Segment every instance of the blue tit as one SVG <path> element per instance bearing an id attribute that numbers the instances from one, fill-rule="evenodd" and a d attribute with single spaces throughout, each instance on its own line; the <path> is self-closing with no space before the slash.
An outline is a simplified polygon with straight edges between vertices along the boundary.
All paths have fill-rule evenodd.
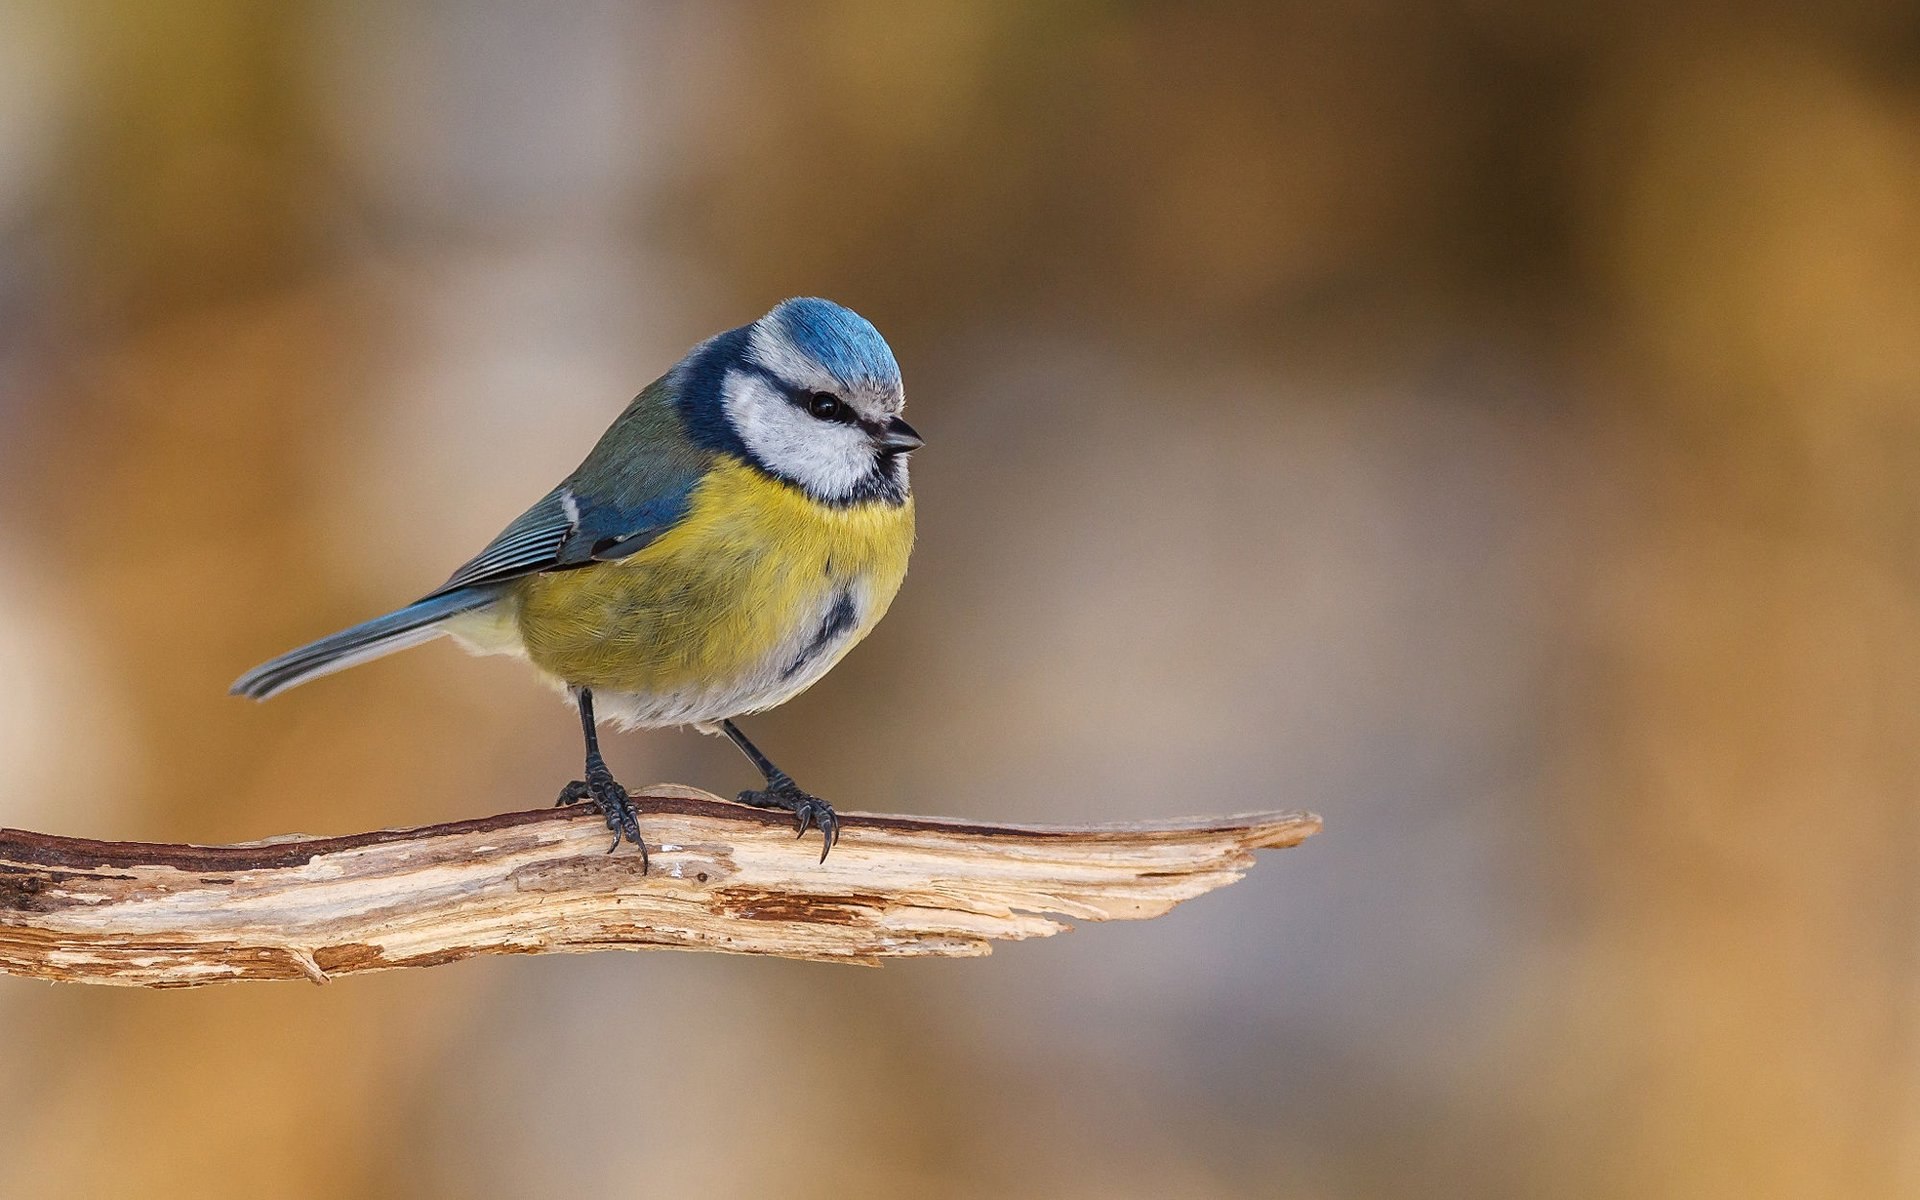
<path id="1" fill-rule="evenodd" d="M 746 738 L 733 719 L 782 705 L 825 675 L 883 616 L 904 579 L 915 531 L 907 458 L 924 443 L 901 415 L 904 398 L 899 368 L 887 343 L 868 320 L 826 299 L 788 299 L 755 322 L 704 341 L 629 404 L 578 468 L 435 590 L 413 604 L 281 655 L 240 677 L 230 692 L 262 700 L 306 681 L 448 634 L 476 653 L 517 654 L 563 689 L 577 707 L 585 737 L 585 777 L 567 784 L 558 803 L 592 801 L 604 815 L 616 849 L 624 836 L 646 853 L 633 803 L 600 756 L 596 730 L 600 720 L 628 728 L 688 725 L 727 736 L 765 776 L 765 787 L 740 793 L 742 803 L 792 811 L 800 834 L 815 826 L 823 837 L 822 861 L 839 836 L 840 821 L 829 804 L 801 789 Z"/>

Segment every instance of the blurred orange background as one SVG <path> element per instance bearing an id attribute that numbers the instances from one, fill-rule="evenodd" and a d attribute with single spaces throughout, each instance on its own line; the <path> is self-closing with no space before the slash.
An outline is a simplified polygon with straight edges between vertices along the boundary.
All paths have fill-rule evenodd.
<path id="1" fill-rule="evenodd" d="M 1327 833 L 1164 919 L 877 971 L 673 954 L 499 959 L 339 982 L 150 993 L 0 981 L 0 1193 L 9 1196 L 1900 1197 L 1920 1192 L 1920 11 L 1899 4 L 1357 3 L 300 4 L 0 4 L 0 824 L 87 836 L 211 842 L 417 824 L 544 803 L 579 764 L 575 721 L 522 667 L 433 645 L 254 707 L 223 694 L 242 668 L 428 589 L 574 464 L 625 401 L 695 341 L 800 293 L 847 302 L 889 335 L 928 449 L 914 462 L 922 536 L 905 592 L 874 636 L 808 696 L 748 727 L 779 763 L 844 806 L 1050 822 L 1312 807 Z M 617 773 L 733 791 L 755 779 L 726 745 L 665 731 L 612 739 Z"/>

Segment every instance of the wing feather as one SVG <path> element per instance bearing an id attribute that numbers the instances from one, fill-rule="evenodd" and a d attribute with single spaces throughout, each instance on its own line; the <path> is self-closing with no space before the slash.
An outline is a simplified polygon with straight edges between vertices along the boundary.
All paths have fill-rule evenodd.
<path id="1" fill-rule="evenodd" d="M 549 569 L 558 563 L 561 551 L 577 527 L 567 487 L 563 485 L 553 491 L 514 521 L 476 556 L 458 569 L 432 594 L 437 595 L 474 584 L 495 581 Z"/>
<path id="2" fill-rule="evenodd" d="M 436 596 L 463 587 L 627 557 L 645 547 L 684 518 L 694 488 L 713 460 L 711 455 L 690 441 L 675 404 L 671 374 L 646 388 L 616 420 L 580 467 L 564 482 L 506 527 L 492 542 L 430 595 Z"/>

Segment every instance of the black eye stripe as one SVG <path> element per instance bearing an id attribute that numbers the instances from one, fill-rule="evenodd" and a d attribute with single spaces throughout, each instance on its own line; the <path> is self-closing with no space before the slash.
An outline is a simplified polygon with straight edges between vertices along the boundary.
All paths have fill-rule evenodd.
<path id="1" fill-rule="evenodd" d="M 820 391 L 793 391 L 787 393 L 789 401 L 816 419 L 852 426 L 864 425 L 857 411 L 834 393 Z"/>
<path id="2" fill-rule="evenodd" d="M 854 408 L 834 394 L 790 385 L 770 370 L 755 363 L 743 363 L 737 368 L 759 377 L 797 408 L 812 415 L 810 409 L 815 396 L 828 396 L 840 406 L 834 416 L 825 418 L 840 423 L 857 426 L 876 436 L 881 432 L 885 422 L 874 422 L 862 418 Z"/>

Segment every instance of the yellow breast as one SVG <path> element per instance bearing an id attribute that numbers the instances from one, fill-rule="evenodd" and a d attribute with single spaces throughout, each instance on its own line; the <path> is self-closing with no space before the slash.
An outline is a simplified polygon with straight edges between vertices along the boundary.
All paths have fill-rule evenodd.
<path id="1" fill-rule="evenodd" d="M 646 724 L 712 720 L 778 704 L 817 679 L 882 617 L 904 578 L 913 539 L 913 501 L 830 507 L 737 461 L 725 460 L 694 490 L 685 519 L 629 559 L 529 577 L 519 587 L 516 606 L 520 638 L 532 663 L 568 684 L 659 699 L 656 713 L 640 708 Z"/>

